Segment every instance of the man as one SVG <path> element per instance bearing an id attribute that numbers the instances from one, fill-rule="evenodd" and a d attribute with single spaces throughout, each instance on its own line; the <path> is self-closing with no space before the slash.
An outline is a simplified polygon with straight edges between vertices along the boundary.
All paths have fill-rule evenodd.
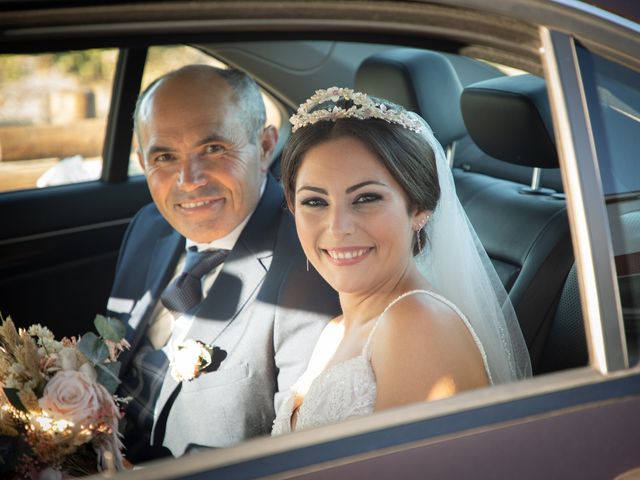
<path id="1" fill-rule="evenodd" d="M 280 396 L 303 371 L 317 336 L 328 319 L 339 311 L 336 296 L 314 271 L 308 271 L 290 214 L 285 210 L 281 188 L 268 173 L 277 139 L 277 130 L 265 125 L 265 109 L 257 85 L 242 72 L 192 64 L 155 80 L 140 96 L 135 115 L 135 132 L 139 146 L 138 155 L 153 201 L 134 217 L 123 241 L 108 310 L 127 322 L 132 348 L 123 358 L 121 395 L 133 397 L 126 410 L 129 425 L 124 436 L 128 456 L 134 463 L 156 458 L 166 449 L 178 457 L 193 447 L 223 447 L 253 436 L 269 432 Z M 185 366 L 176 361 L 175 352 L 186 345 L 209 349 L 211 365 L 201 365 L 198 355 Z M 192 375 L 169 374 L 171 370 L 190 371 Z M 213 255 L 195 253 L 214 250 Z"/>

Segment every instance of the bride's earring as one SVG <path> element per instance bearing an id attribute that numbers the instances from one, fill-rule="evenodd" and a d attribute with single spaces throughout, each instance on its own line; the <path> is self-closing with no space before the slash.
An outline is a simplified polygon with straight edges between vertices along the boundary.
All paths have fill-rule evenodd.
<path id="1" fill-rule="evenodd" d="M 309 272 L 309 262 L 308 257 L 304 257 L 306 258 L 306 271 Z"/>
<path id="2" fill-rule="evenodd" d="M 424 220 L 420 221 L 416 226 L 416 237 L 418 248 L 419 254 L 422 254 L 423 248 L 420 236 L 420 233 L 422 229 L 426 223 L 429 217 L 430 216 L 426 216 Z"/>

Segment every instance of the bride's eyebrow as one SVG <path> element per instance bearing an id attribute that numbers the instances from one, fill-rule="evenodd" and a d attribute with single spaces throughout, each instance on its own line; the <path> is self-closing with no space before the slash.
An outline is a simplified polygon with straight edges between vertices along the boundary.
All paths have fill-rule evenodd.
<path id="1" fill-rule="evenodd" d="M 300 191 L 306 190 L 326 195 L 328 195 L 328 194 L 327 190 L 323 189 L 323 188 L 311 186 L 305 186 L 307 185 L 300 187 L 296 192 L 296 194 L 302 192 Z"/>
<path id="2" fill-rule="evenodd" d="M 349 187 L 344 191 L 348 194 L 353 192 L 363 187 L 370 185 L 374 185 L 387 186 L 385 183 L 378 181 L 365 181 Z"/>
<path id="3" fill-rule="evenodd" d="M 386 187 L 388 186 L 384 183 L 379 181 L 368 180 L 370 181 L 364 181 L 349 187 L 344 191 L 348 194 L 351 193 L 359 189 L 369 185 L 378 185 Z M 306 190 L 326 195 L 328 195 L 327 190 L 319 187 L 304 185 L 297 190 L 296 193 Z"/>

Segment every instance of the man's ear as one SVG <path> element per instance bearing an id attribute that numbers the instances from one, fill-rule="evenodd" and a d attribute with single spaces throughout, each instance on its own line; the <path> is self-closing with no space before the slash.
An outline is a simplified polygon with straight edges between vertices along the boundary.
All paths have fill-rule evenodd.
<path id="1" fill-rule="evenodd" d="M 259 139 L 259 146 L 261 150 L 261 157 L 260 161 L 263 172 L 267 172 L 269 169 L 274 159 L 273 154 L 278 141 L 278 130 L 272 125 L 264 127 Z"/>
<path id="2" fill-rule="evenodd" d="M 139 164 L 143 172 L 146 172 L 144 159 L 141 151 L 140 150 L 136 150 L 136 154 L 138 159 Z"/>

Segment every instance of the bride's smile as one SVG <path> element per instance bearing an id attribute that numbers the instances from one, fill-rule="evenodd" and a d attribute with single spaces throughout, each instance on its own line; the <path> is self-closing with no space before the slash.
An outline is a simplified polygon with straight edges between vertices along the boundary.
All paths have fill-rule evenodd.
<path id="1" fill-rule="evenodd" d="M 343 247 L 339 248 L 322 249 L 330 258 L 334 264 L 341 266 L 352 265 L 356 264 L 365 259 L 368 254 L 373 250 L 373 247 Z"/>

